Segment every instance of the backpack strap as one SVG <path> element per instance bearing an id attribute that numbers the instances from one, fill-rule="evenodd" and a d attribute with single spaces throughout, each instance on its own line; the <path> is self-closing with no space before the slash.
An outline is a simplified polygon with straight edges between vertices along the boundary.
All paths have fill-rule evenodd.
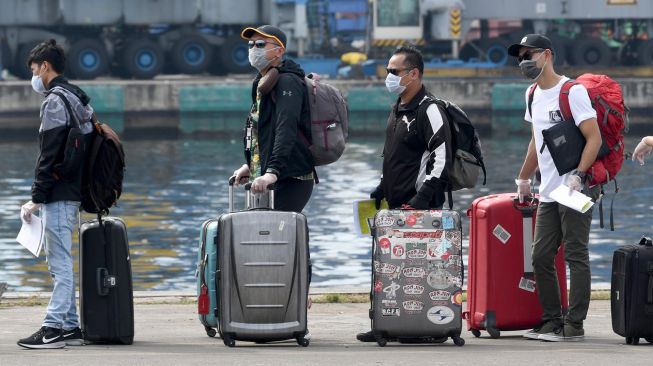
<path id="1" fill-rule="evenodd" d="M 537 85 L 538 84 L 534 83 L 529 87 L 528 94 L 528 103 L 527 101 L 528 112 L 532 119 L 532 105 L 534 97 L 534 93 L 537 86 Z"/>
<path id="2" fill-rule="evenodd" d="M 67 111 L 69 115 L 69 119 L 66 122 L 66 126 L 69 127 L 69 124 L 70 120 L 73 120 L 75 124 L 76 124 L 78 128 L 82 128 L 81 127 L 74 114 L 71 107 L 70 103 L 63 93 L 59 93 L 61 92 L 52 91 L 51 94 L 57 95 L 64 103 Z"/>
<path id="3" fill-rule="evenodd" d="M 559 107 L 564 121 L 572 121 L 573 117 L 570 106 L 569 97 L 570 91 L 572 87 L 580 84 L 576 80 L 572 79 L 568 79 L 570 80 L 565 81 L 561 88 L 559 96 Z"/>

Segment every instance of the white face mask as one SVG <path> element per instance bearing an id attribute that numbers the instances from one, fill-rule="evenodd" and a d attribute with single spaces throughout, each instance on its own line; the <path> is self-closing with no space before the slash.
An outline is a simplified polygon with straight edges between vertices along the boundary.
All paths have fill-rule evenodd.
<path id="1" fill-rule="evenodd" d="M 248 57 L 250 64 L 260 72 L 266 68 L 272 61 L 267 59 L 266 55 L 268 51 L 272 51 L 281 47 L 276 47 L 271 49 L 259 48 L 250 48 L 248 53 Z"/>
<path id="2" fill-rule="evenodd" d="M 405 90 L 406 86 L 400 84 L 402 77 L 389 73 L 386 78 L 385 83 L 387 88 L 390 93 L 398 95 L 402 94 Z"/>
<path id="3" fill-rule="evenodd" d="M 39 75 L 33 75 L 31 80 L 31 84 L 34 91 L 39 94 L 41 95 L 45 95 L 47 91 L 47 90 L 43 82 L 43 81 Z"/>

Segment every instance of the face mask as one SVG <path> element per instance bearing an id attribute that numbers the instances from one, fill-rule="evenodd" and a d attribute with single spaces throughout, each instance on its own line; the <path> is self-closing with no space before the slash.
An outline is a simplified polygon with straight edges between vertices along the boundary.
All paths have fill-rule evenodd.
<path id="1" fill-rule="evenodd" d="M 536 66 L 537 60 L 523 60 L 519 65 L 522 73 L 526 78 L 530 79 L 535 80 L 539 78 L 543 72 L 544 68 L 546 65 L 546 60 L 542 68 L 539 68 Z"/>
<path id="2" fill-rule="evenodd" d="M 31 84 L 34 91 L 37 93 L 41 95 L 45 95 L 47 90 L 40 76 L 38 75 L 33 75 L 31 80 Z"/>
<path id="3" fill-rule="evenodd" d="M 406 87 L 400 84 L 402 77 L 389 73 L 386 78 L 385 83 L 387 88 L 390 93 L 394 94 L 399 95 L 405 91 Z"/>
<path id="4" fill-rule="evenodd" d="M 249 50 L 248 57 L 250 64 L 259 71 L 263 70 L 273 61 L 266 58 L 266 52 L 274 50 L 280 47 L 276 47 L 271 49 L 257 48 L 253 48 Z"/>

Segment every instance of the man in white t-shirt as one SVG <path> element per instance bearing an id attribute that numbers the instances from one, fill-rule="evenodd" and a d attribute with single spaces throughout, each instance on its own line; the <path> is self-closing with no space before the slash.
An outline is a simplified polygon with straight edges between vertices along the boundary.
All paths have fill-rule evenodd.
<path id="1" fill-rule="evenodd" d="M 547 37 L 536 34 L 529 34 L 522 38 L 520 43 L 512 45 L 508 50 L 510 55 L 518 58 L 520 68 L 524 76 L 535 81 L 536 85 L 532 98 L 532 104 L 526 108 L 525 121 L 532 123 L 532 136 L 524 162 L 516 182 L 520 201 L 530 194 L 530 178 L 538 167 L 541 173 L 540 202 L 537 213 L 532 257 L 539 301 L 543 309 L 542 323 L 523 336 L 527 338 L 549 341 L 579 341 L 584 339 L 583 321 L 586 317 L 590 300 L 591 280 L 588 244 L 592 210 L 582 213 L 559 204 L 549 197 L 551 192 L 562 184 L 568 185 L 570 190 L 581 191 L 596 200 L 601 192 L 598 186 L 590 188 L 586 183 L 586 172 L 595 160 L 601 145 L 601 137 L 595 114 L 586 89 L 581 85 L 572 86 L 569 92 L 569 102 L 573 121 L 563 121 L 559 101 L 561 87 L 569 78 L 556 74 L 553 67 L 554 51 L 551 41 Z M 560 175 L 547 148 L 541 149 L 543 142 L 542 132 L 558 123 L 576 123 L 586 141 L 580 162 L 575 171 Z M 569 311 L 565 316 L 562 311 L 560 291 L 554 262 L 561 243 L 564 243 L 564 255 L 570 269 Z M 529 104 L 529 87 L 526 92 L 525 99 Z"/>

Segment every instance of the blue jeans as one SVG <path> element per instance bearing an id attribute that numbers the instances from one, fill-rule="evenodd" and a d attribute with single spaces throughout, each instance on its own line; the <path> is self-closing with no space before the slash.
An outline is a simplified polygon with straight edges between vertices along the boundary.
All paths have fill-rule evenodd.
<path id="1" fill-rule="evenodd" d="M 72 234 L 78 221 L 77 217 L 80 203 L 71 201 L 61 201 L 42 205 L 41 211 L 45 220 L 45 231 L 46 253 L 49 271 L 54 281 L 54 287 L 47 311 L 43 326 L 67 330 L 79 327 L 76 305 L 73 267 L 72 244 Z"/>

